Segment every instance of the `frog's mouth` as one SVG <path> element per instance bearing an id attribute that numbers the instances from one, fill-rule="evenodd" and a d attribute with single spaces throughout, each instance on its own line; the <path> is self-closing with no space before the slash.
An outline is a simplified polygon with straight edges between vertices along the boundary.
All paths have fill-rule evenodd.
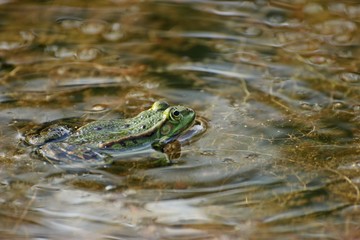
<path id="1" fill-rule="evenodd" d="M 169 141 L 166 141 L 166 144 L 176 140 L 180 142 L 182 144 L 184 144 L 198 140 L 201 135 L 207 130 L 208 126 L 208 121 L 204 118 L 199 116 L 199 117 L 194 118 L 193 122 L 184 130 L 179 134 L 170 138 Z"/>

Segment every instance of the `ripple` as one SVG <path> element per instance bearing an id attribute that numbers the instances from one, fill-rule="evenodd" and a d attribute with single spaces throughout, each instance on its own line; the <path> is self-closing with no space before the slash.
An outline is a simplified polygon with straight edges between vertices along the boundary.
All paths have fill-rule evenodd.
<path id="1" fill-rule="evenodd" d="M 314 40 L 309 39 L 304 41 L 302 40 L 298 42 L 287 44 L 283 46 L 283 49 L 290 52 L 305 53 L 311 53 L 316 51 L 320 49 L 321 45 L 322 42 L 318 40 L 314 39 Z"/>
<path id="2" fill-rule="evenodd" d="M 249 1 L 245 1 L 241 2 L 230 2 L 219 4 L 214 4 L 214 6 L 208 6 L 210 5 L 198 7 L 200 11 L 205 11 L 221 16 L 240 16 L 242 17 L 249 16 L 249 12 L 253 12 L 256 11 L 258 6 L 256 4 Z"/>
<path id="3" fill-rule="evenodd" d="M 283 45 L 283 49 L 290 52 L 309 53 L 319 50 L 323 43 L 324 42 L 320 39 L 311 35 L 311 33 L 304 31 L 305 32 L 293 31 L 284 31 L 282 32 L 277 32 L 275 35 L 278 42 Z"/>
<path id="4" fill-rule="evenodd" d="M 305 14 L 309 14 L 311 15 L 315 14 L 319 14 L 323 12 L 324 10 L 323 6 L 317 3 L 309 3 L 304 6 L 303 11 Z"/>
<path id="5" fill-rule="evenodd" d="M 83 21 L 84 20 L 80 18 L 70 17 L 61 17 L 56 20 L 56 21 L 62 28 L 67 29 L 76 29 L 80 27 Z"/>
<path id="6" fill-rule="evenodd" d="M 188 222 L 202 224 L 207 223 L 211 223 L 212 221 L 208 216 L 208 214 L 198 207 L 194 206 L 199 200 L 176 199 L 176 200 L 159 201 L 147 203 L 145 206 L 146 210 L 152 213 L 158 223 L 169 224 L 175 224 L 179 222 L 184 222 L 182 223 Z"/>
<path id="7" fill-rule="evenodd" d="M 360 83 L 360 73 L 352 72 L 343 72 L 345 73 L 341 73 L 338 75 L 340 79 L 341 80 L 347 83 L 354 84 Z"/>
<path id="8" fill-rule="evenodd" d="M 287 9 L 296 10 L 301 9 L 306 2 L 306 0 L 270 0 L 269 3 L 282 9 Z"/>
<path id="9" fill-rule="evenodd" d="M 60 82 L 58 82 L 57 87 L 64 87 L 68 88 L 69 87 L 73 87 L 77 88 L 80 87 L 84 87 L 94 85 L 113 85 L 118 84 L 122 82 L 126 82 L 121 78 L 103 77 L 80 77 L 76 79 L 67 78 L 69 79 L 64 79 Z"/>
<path id="10" fill-rule="evenodd" d="M 252 79 L 257 77 L 257 73 L 242 73 L 237 71 L 233 71 L 228 69 L 226 69 L 226 66 L 222 66 L 209 64 L 203 65 L 205 64 L 186 64 L 184 65 L 172 65 L 167 68 L 170 70 L 184 70 L 195 71 L 204 72 L 222 75 L 224 76 L 231 77 L 239 79 L 244 79 L 244 78 L 248 79 Z"/>
<path id="11" fill-rule="evenodd" d="M 338 218 L 340 203 L 353 203 L 347 195 L 338 194 L 338 189 L 348 192 L 337 176 L 321 174 L 327 166 L 340 170 L 345 177 L 358 184 L 359 117 L 358 88 L 360 77 L 358 70 L 358 44 L 359 6 L 356 2 L 327 3 L 320 1 L 294 0 L 220 1 L 207 0 L 161 1 L 140 1 L 122 0 L 83 2 L 75 0 L 69 2 L 40 4 L 20 1 L 16 4 L 2 5 L 0 17 L 4 34 L 0 36 L 0 75 L 3 85 L 0 96 L 3 124 L 0 128 L 5 145 L 0 154 L 15 170 L 10 172 L 3 166 L 2 173 L 27 180 L 23 195 L 17 191 L 21 181 L 3 185 L 0 201 L 9 214 L 0 220 L 0 226 L 17 213 L 22 214 L 21 203 L 28 207 L 25 218 L 17 219 L 20 231 L 29 231 L 25 238 L 81 236 L 79 238 L 180 238 L 184 239 L 195 238 L 262 238 L 257 234 L 283 231 L 281 236 L 263 236 L 262 239 L 277 239 L 315 234 L 332 235 L 354 220 L 350 217 Z M 171 165 L 148 169 L 151 159 L 141 156 L 137 159 L 117 159 L 111 167 L 89 170 L 80 164 L 52 174 L 45 168 L 33 167 L 44 163 L 27 156 L 30 149 L 16 148 L 16 130 L 10 131 L 6 124 L 10 118 L 24 118 L 42 122 L 84 114 L 86 119 L 94 119 L 130 116 L 144 108 L 149 101 L 164 97 L 170 102 L 193 106 L 201 116 L 207 116 L 210 126 L 197 142 L 189 141 L 188 134 L 177 139 L 183 141 L 182 156 Z M 31 197 L 31 191 L 42 185 L 48 185 L 57 191 L 37 191 L 37 196 Z M 204 127 L 196 124 L 187 134 L 203 133 Z M 334 222 L 341 224 L 328 231 L 321 227 Z M 248 226 L 249 235 L 244 234 L 244 225 Z M 22 155 L 22 163 L 14 153 Z M 49 177 L 42 177 L 37 173 L 46 173 Z"/>
<path id="12" fill-rule="evenodd" d="M 312 206 L 296 208 L 294 209 L 289 209 L 289 210 L 272 216 L 264 219 L 265 224 L 266 223 L 271 223 L 279 221 L 284 221 L 293 220 L 296 218 L 304 217 L 316 214 L 323 214 L 330 213 L 337 210 L 344 208 L 348 206 L 348 204 L 344 203 L 337 203 L 339 204 L 334 204 L 331 206 L 326 205 L 314 204 Z"/>
<path id="13" fill-rule="evenodd" d="M 337 168 L 340 170 L 351 170 L 360 171 L 360 161 L 354 161 L 354 162 L 342 165 Z M 359 182 L 359 179 L 358 180 Z M 360 182 L 359 183 L 360 185 Z"/>
<path id="14" fill-rule="evenodd" d="M 0 102 L 1 104 L 5 103 L 9 103 L 15 101 L 15 99 L 13 97 L 2 94 L 0 94 Z"/>

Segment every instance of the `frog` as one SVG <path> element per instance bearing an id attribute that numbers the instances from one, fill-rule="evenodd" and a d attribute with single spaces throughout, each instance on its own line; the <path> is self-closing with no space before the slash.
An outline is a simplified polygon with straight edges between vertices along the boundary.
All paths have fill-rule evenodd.
<path id="1" fill-rule="evenodd" d="M 151 148 L 162 153 L 165 146 L 175 141 L 180 135 L 188 130 L 194 125 L 196 114 L 193 109 L 180 105 L 170 106 L 166 101 L 155 101 L 150 108 L 141 112 L 137 115 L 131 118 L 123 118 L 104 120 L 96 120 L 88 122 L 82 125 L 76 121 L 67 121 L 67 125 L 57 122 L 49 123 L 41 129 L 33 130 L 25 134 L 24 141 L 28 144 L 34 146 L 36 154 L 50 161 L 64 161 L 71 162 L 94 161 L 116 155 L 122 154 L 122 155 Z"/>

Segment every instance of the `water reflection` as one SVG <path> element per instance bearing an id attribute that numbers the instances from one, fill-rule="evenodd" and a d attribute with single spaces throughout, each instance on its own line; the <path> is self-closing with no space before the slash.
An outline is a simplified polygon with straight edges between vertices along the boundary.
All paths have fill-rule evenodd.
<path id="1" fill-rule="evenodd" d="M 358 56 L 359 34 L 358 28 L 360 5 L 355 2 L 320 2 L 271 0 L 267 1 L 120 1 L 84 3 L 80 1 L 2 2 L 0 6 L 0 120 L 1 147 L 0 154 L 0 231 L 3 238 L 133 238 L 236 239 L 241 238 L 310 239 L 359 239 L 359 119 L 359 71 Z M 166 167 L 144 167 L 120 164 L 105 168 L 62 167 L 32 158 L 29 149 L 19 144 L 19 129 L 32 126 L 33 122 L 40 123 L 71 117 L 102 119 L 133 116 L 160 99 L 194 108 L 198 114 L 209 121 L 209 130 L 197 142 L 184 142 L 181 157 Z"/>

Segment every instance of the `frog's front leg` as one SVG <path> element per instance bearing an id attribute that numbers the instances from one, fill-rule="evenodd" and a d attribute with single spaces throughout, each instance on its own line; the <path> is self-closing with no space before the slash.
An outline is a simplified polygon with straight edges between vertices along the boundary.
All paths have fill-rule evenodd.
<path id="1" fill-rule="evenodd" d="M 163 152 L 163 150 L 166 144 L 164 140 L 166 139 L 163 138 L 161 139 L 157 139 L 153 141 L 151 145 L 154 150 L 158 151 Z"/>

